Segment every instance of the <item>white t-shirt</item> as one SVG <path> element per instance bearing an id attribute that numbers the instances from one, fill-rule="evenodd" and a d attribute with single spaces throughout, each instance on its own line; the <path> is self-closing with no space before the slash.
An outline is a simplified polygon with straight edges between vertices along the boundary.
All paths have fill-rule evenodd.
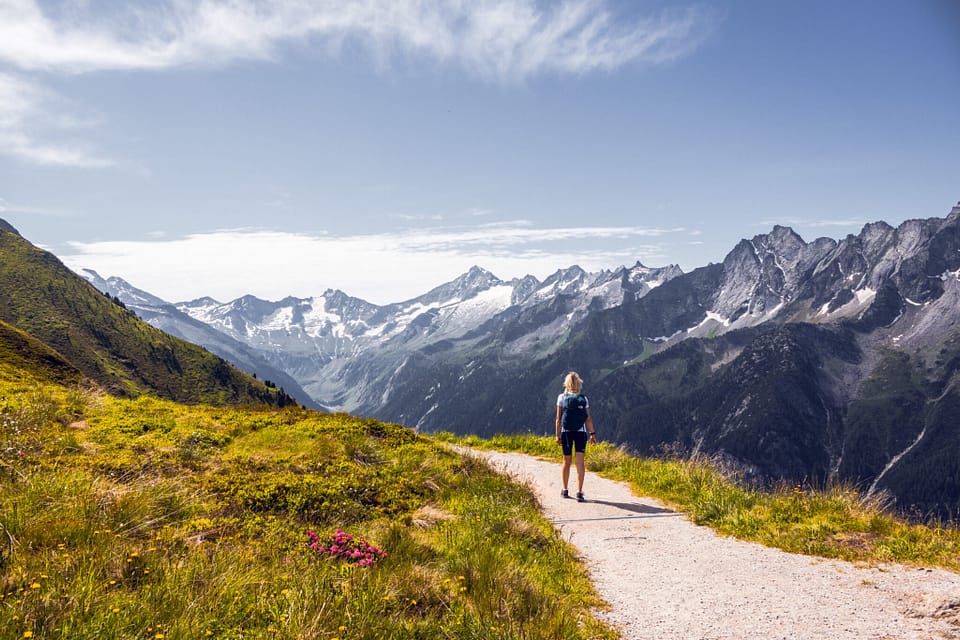
<path id="1" fill-rule="evenodd" d="M 558 396 L 557 403 L 557 407 L 562 408 L 564 399 L 568 392 L 563 392 Z M 589 413 L 589 401 L 586 396 L 583 396 L 585 400 L 586 404 L 585 408 Z M 577 431 L 587 431 L 586 423 Z"/>

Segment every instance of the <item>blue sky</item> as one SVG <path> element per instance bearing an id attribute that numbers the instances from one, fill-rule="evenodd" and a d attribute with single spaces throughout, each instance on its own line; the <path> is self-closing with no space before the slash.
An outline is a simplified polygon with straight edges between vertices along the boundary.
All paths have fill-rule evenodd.
<path id="1" fill-rule="evenodd" d="M 856 233 L 865 222 L 946 215 L 960 197 L 960 5 L 952 1 L 710 1 L 702 2 L 474 0 L 430 3 L 415 0 L 130 2 L 0 0 L 0 216 L 72 266 L 119 276 L 172 302 L 207 295 L 226 301 L 248 292 L 267 299 L 314 295 L 333 287 L 380 304 L 413 297 L 479 263 L 504 279 L 531 273 L 540 277 L 575 263 L 593 271 L 639 261 L 654 267 L 677 262 L 685 271 L 722 259 L 738 240 L 787 224 L 808 240 Z"/>

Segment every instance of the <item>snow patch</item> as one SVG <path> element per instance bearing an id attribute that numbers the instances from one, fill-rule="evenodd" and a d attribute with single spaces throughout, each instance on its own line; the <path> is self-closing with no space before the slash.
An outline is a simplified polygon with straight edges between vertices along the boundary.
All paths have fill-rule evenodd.
<path id="1" fill-rule="evenodd" d="M 282 307 L 266 318 L 260 325 L 263 330 L 270 331 L 288 330 L 293 323 L 293 309 L 290 307 Z"/>
<path id="2" fill-rule="evenodd" d="M 853 292 L 857 299 L 860 304 L 864 304 L 874 299 L 876 295 L 876 290 L 872 289 L 868 287 L 864 287 Z"/>
<path id="3" fill-rule="evenodd" d="M 707 311 L 706 316 L 699 324 L 687 329 L 685 333 L 692 333 L 704 327 L 711 322 L 715 322 L 725 327 L 730 327 L 730 320 L 715 312 L 711 311 Z"/>
<path id="4" fill-rule="evenodd" d="M 664 342 L 669 341 L 676 337 L 684 332 L 683 330 L 679 330 L 670 336 L 662 336 L 658 337 L 648 338 L 649 341 L 656 342 Z"/>

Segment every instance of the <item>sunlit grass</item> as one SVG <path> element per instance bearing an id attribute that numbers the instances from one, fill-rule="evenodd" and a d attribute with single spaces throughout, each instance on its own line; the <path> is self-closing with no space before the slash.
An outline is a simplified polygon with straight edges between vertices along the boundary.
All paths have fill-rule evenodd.
<path id="1" fill-rule="evenodd" d="M 615 638 L 615 633 L 592 616 L 592 607 L 601 604 L 572 550 L 542 517 L 532 494 L 497 474 L 481 461 L 456 455 L 443 446 L 398 426 L 341 415 L 323 415 L 300 409 L 268 410 L 178 405 L 154 399 L 123 400 L 56 386 L 22 385 L 14 375 L 0 381 L 0 640 L 30 638 Z M 322 554 L 309 547 L 308 528 L 325 540 L 341 529 L 384 550 L 386 555 L 364 567 L 340 554 Z"/>
<path id="2" fill-rule="evenodd" d="M 678 457 L 650 458 L 634 457 L 606 442 L 589 448 L 586 458 L 588 469 L 610 478 L 629 482 L 638 494 L 655 497 L 684 513 L 695 523 L 711 527 L 720 533 L 793 552 L 869 563 L 898 562 L 960 571 L 960 531 L 956 527 L 938 523 L 918 524 L 909 522 L 893 513 L 882 499 L 866 496 L 851 487 L 837 486 L 819 490 L 787 484 L 765 491 L 747 488 L 728 478 L 707 458 L 682 459 Z M 553 438 L 527 435 L 500 435 L 487 439 L 439 434 L 438 439 L 474 447 L 527 453 L 560 461 L 561 453 Z"/>

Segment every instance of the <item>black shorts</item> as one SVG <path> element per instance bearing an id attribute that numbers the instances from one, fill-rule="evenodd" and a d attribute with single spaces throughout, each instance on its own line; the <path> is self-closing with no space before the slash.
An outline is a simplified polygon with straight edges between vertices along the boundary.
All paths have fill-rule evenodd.
<path id="1" fill-rule="evenodd" d="M 570 456 L 575 451 L 581 453 L 585 452 L 586 446 L 590 435 L 585 431 L 561 431 L 561 445 L 564 456 Z"/>

